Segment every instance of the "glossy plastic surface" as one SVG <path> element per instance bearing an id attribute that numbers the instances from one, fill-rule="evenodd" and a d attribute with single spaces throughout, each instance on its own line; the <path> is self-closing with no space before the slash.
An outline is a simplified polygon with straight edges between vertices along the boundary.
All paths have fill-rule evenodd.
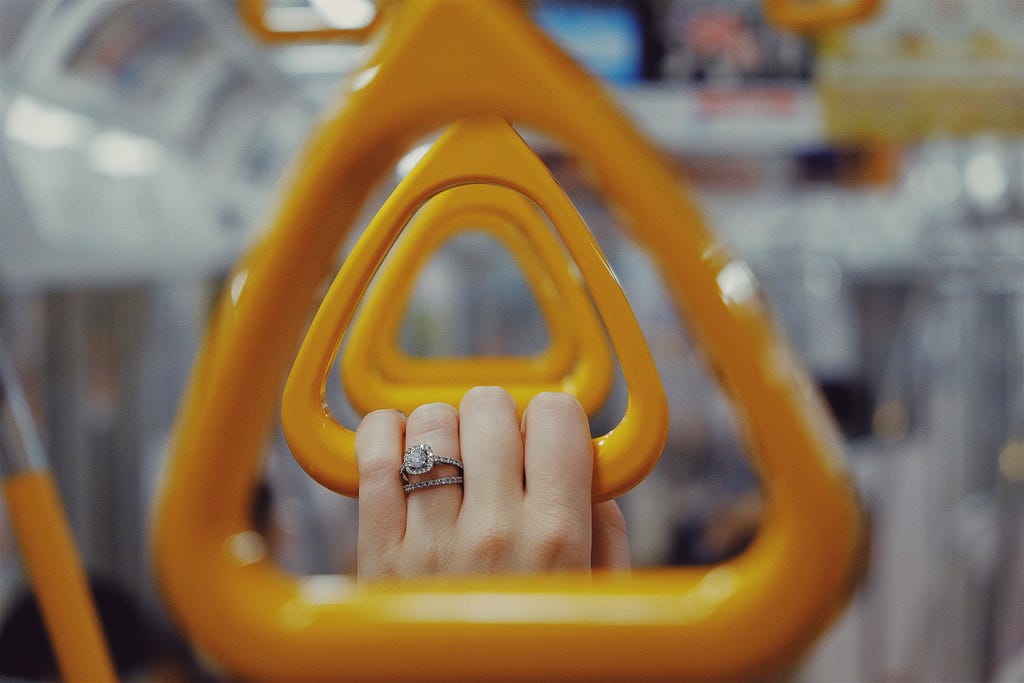
<path id="1" fill-rule="evenodd" d="M 607 499 L 623 493 L 641 481 L 658 460 L 667 434 L 667 403 L 655 365 L 625 295 L 588 229 L 546 168 L 507 123 L 497 118 L 459 122 L 447 132 L 396 189 L 346 259 L 314 318 L 291 371 L 282 400 L 283 428 L 296 460 L 321 484 L 346 495 L 357 495 L 358 484 L 353 431 L 337 422 L 327 406 L 326 385 L 329 371 L 350 322 L 380 264 L 419 205 L 464 186 L 479 184 L 508 188 L 528 198 L 545 214 L 561 237 L 589 289 L 622 368 L 629 399 L 623 416 L 617 427 L 594 439 L 595 467 L 593 487 L 595 499 Z M 586 357 L 580 356 L 580 367 L 555 383 L 503 382 L 522 409 L 539 391 L 554 390 L 577 394 L 577 385 L 605 390 L 607 382 L 594 383 Z M 468 386 L 449 389 L 425 384 L 418 392 L 407 386 L 404 398 L 411 401 L 394 406 L 408 410 L 431 401 L 450 400 L 455 406 Z M 369 371 L 355 363 L 345 369 L 352 383 L 360 383 Z M 539 241 L 537 247 L 568 266 L 552 241 Z M 510 201 L 506 196 L 493 195 L 501 204 Z"/>
<path id="2" fill-rule="evenodd" d="M 512 393 L 521 409 L 539 391 L 572 391 L 589 414 L 602 405 L 611 387 L 613 370 L 604 330 L 591 303 L 578 269 L 567 260 L 563 246 L 538 208 L 517 192 L 495 185 L 465 184 L 442 191 L 425 204 L 408 223 L 378 274 L 350 328 L 342 355 L 341 371 L 346 395 L 354 407 L 364 414 L 380 407 L 395 407 L 407 412 L 429 401 L 444 401 L 456 406 L 469 387 L 499 383 Z M 497 241 L 520 271 L 530 289 L 547 330 L 547 346 L 535 354 L 514 356 L 420 357 L 409 355 L 401 348 L 400 331 L 412 294 L 424 266 L 446 242 L 466 232 L 481 233 Z M 381 230 L 378 219 L 369 230 Z"/>
<path id="3" fill-rule="evenodd" d="M 882 0 L 761 0 L 766 17 L 779 27 L 796 32 L 812 32 L 840 28 L 865 21 L 875 14 L 881 5 Z"/>
<path id="4" fill-rule="evenodd" d="M 182 407 L 156 522 L 155 562 L 163 592 L 175 618 L 199 647 L 237 677 L 271 679 L 536 679 L 764 680 L 789 667 L 840 610 L 860 575 L 866 541 L 859 507 L 834 430 L 813 388 L 773 328 L 749 271 L 713 238 L 679 178 L 596 83 L 541 32 L 515 3 L 447 1 L 396 3 L 388 14 L 377 50 L 348 83 L 340 111 L 328 112 L 296 165 L 268 235 L 235 267 Z M 552 135 L 589 164 L 597 181 L 659 271 L 667 289 L 735 407 L 764 489 L 764 525 L 750 548 L 735 560 L 711 567 L 636 571 L 631 575 L 562 575 L 456 578 L 359 585 L 344 577 L 297 579 L 271 564 L 249 518 L 251 495 L 261 474 L 264 445 L 280 405 L 280 388 L 350 227 L 376 183 L 416 141 L 456 120 L 492 113 Z"/>

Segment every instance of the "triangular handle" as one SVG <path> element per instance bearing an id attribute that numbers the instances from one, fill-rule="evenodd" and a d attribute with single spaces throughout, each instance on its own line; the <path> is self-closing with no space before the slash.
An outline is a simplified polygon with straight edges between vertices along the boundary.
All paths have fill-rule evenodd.
<path id="1" fill-rule="evenodd" d="M 466 184 L 489 184 L 511 188 L 533 202 L 553 224 L 587 285 L 615 351 L 630 394 L 623 417 L 614 430 L 594 439 L 595 459 L 593 494 L 596 501 L 616 496 L 638 484 L 658 460 L 667 434 L 668 413 L 666 397 L 653 361 L 629 303 L 594 238 L 549 171 L 505 120 L 490 117 L 462 121 L 452 126 L 390 196 L 345 261 L 316 314 L 294 362 L 282 399 L 282 418 L 285 435 L 298 462 L 316 481 L 344 495 L 358 496 L 358 476 L 354 453 L 354 432 L 336 421 L 326 404 L 326 379 L 354 314 L 371 281 L 406 224 L 420 206 L 443 191 Z"/>
<path id="2" fill-rule="evenodd" d="M 698 207 L 665 158 L 629 123 L 609 95 L 528 18 L 521 1 L 424 0 L 391 4 L 378 48 L 353 72 L 339 112 L 325 116 L 296 163 L 267 236 L 251 249 L 232 273 L 179 415 L 155 525 L 154 553 L 163 597 L 189 638 L 234 675 L 253 679 L 416 679 L 428 674 L 445 680 L 548 679 L 758 680 L 784 675 L 850 594 L 862 569 L 866 539 L 859 504 L 830 422 L 808 379 L 792 361 L 742 264 L 709 231 Z M 641 570 L 628 574 L 455 577 L 376 583 L 293 576 L 274 565 L 251 526 L 251 492 L 261 473 L 267 437 L 280 404 L 280 386 L 308 323 L 310 310 L 366 200 L 412 144 L 457 120 L 494 113 L 548 136 L 579 157 L 658 272 L 681 320 L 704 352 L 736 410 L 764 493 L 764 521 L 751 548 L 733 560 L 719 565 Z M 396 657 L 396 643 L 417 643 L 414 655 Z M 324 454 L 324 470 L 332 471 L 331 455 Z"/>
<path id="3" fill-rule="evenodd" d="M 543 391 L 564 391 L 573 393 L 589 414 L 597 410 L 607 398 L 614 372 L 604 330 L 579 275 L 542 213 L 529 200 L 512 190 L 495 185 L 471 184 L 446 190 L 427 202 L 407 225 L 375 279 L 349 331 L 342 355 L 341 372 L 348 401 L 361 413 L 388 406 L 410 412 L 417 406 L 435 400 L 457 405 L 466 391 L 476 385 L 499 384 L 511 393 L 522 411 L 531 397 Z M 422 358 L 410 356 L 400 348 L 400 329 L 414 287 L 425 264 L 449 240 L 468 231 L 483 233 L 497 240 L 518 266 L 534 298 L 548 330 L 548 347 L 533 355 Z"/>

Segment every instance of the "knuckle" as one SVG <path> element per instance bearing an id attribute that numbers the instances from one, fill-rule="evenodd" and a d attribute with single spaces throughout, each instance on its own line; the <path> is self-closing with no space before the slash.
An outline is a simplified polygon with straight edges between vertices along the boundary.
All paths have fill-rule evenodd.
<path id="1" fill-rule="evenodd" d="M 357 465 L 361 474 L 373 474 L 382 469 L 393 469 L 395 459 L 394 444 L 400 441 L 400 415 L 393 411 L 384 411 L 372 412 L 364 417 L 356 431 L 355 446 Z"/>
<path id="2" fill-rule="evenodd" d="M 472 539 L 470 545 L 470 551 L 473 561 L 486 568 L 504 565 L 514 554 L 516 542 L 516 535 L 510 527 L 504 526 L 490 526 L 477 533 Z"/>
<path id="3" fill-rule="evenodd" d="M 361 538 L 357 554 L 357 573 L 360 579 L 385 579 L 399 577 L 404 574 L 403 564 L 397 552 L 373 552 L 378 549 L 371 547 Z"/>
<path id="4" fill-rule="evenodd" d="M 530 537 L 532 552 L 544 566 L 565 566 L 579 561 L 580 557 L 589 557 L 589 532 L 570 510 L 547 510 L 534 516 Z"/>
<path id="5" fill-rule="evenodd" d="M 378 421 L 386 423 L 393 421 L 397 422 L 404 417 L 402 413 L 395 409 L 386 408 L 382 409 L 376 409 L 366 414 L 363 418 L 363 422 L 374 421 L 374 422 Z"/>
<path id="6" fill-rule="evenodd" d="M 403 560 L 406 570 L 406 575 L 436 575 L 450 573 L 453 566 L 453 542 L 450 530 L 440 529 L 433 533 L 412 538 L 408 536 L 402 546 Z"/>
<path id="7" fill-rule="evenodd" d="M 361 419 L 356 430 L 356 442 L 365 441 L 390 433 L 395 434 L 401 429 L 403 417 L 399 412 L 387 409 L 371 411 Z"/>
<path id="8" fill-rule="evenodd" d="M 579 419 L 584 415 L 583 410 L 576 398 L 569 394 L 557 392 L 542 392 L 534 397 L 526 409 L 537 416 L 547 417 L 558 420 L 573 419 Z"/>
<path id="9" fill-rule="evenodd" d="M 411 561 L 410 573 L 414 575 L 430 575 L 443 573 L 447 567 L 447 562 L 443 559 L 442 554 L 432 549 L 425 548 Z"/>
<path id="10" fill-rule="evenodd" d="M 462 407 L 477 405 L 501 405 L 499 406 L 515 405 L 514 399 L 505 389 L 499 386 L 476 386 L 467 391 L 462 400 Z"/>
<path id="11" fill-rule="evenodd" d="M 613 503 L 606 503 L 602 509 L 602 521 L 609 531 L 617 535 L 626 536 L 628 529 L 626 520 L 620 508 Z"/>
<path id="12" fill-rule="evenodd" d="M 397 468 L 396 453 L 383 447 L 361 447 L 357 443 L 356 452 L 357 468 L 361 478 L 367 479 L 388 478 L 394 477 Z"/>
<path id="13" fill-rule="evenodd" d="M 441 431 L 453 428 L 456 423 L 456 412 L 453 406 L 443 403 L 432 403 L 417 407 L 409 416 L 407 424 L 407 432 L 426 433 Z"/>

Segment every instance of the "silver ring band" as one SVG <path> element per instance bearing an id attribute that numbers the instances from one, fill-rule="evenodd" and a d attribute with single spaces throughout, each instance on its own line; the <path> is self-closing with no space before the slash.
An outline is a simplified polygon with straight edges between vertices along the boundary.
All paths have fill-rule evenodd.
<path id="1" fill-rule="evenodd" d="M 422 475 L 432 470 L 435 464 L 449 464 L 463 471 L 463 464 L 459 459 L 436 455 L 429 444 L 415 444 L 408 447 L 403 455 L 403 462 L 400 470 L 400 474 L 403 482 L 409 483 L 409 474 Z"/>
<path id="2" fill-rule="evenodd" d="M 463 467 L 463 463 L 459 460 L 445 456 L 438 456 L 434 455 L 433 460 L 434 464 L 440 463 L 447 464 L 455 466 L 461 470 Z"/>
<path id="3" fill-rule="evenodd" d="M 446 485 L 463 484 L 464 478 L 461 476 L 451 476 L 405 484 L 403 486 L 403 492 L 408 493 L 420 489 Z"/>

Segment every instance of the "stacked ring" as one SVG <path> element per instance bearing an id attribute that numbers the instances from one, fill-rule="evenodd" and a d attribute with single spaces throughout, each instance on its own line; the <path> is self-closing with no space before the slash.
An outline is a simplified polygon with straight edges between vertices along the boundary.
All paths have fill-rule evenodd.
<path id="1" fill-rule="evenodd" d="M 436 464 L 449 464 L 463 471 L 463 464 L 459 459 L 436 455 L 428 444 L 414 444 L 406 449 L 400 471 L 401 478 L 404 483 L 403 490 L 407 493 L 417 489 L 450 484 L 463 484 L 463 476 L 452 476 L 409 483 L 409 475 L 421 475 L 431 471 Z"/>
<path id="2" fill-rule="evenodd" d="M 464 479 L 462 476 L 453 476 L 449 477 L 444 477 L 436 479 L 419 481 L 420 482 L 410 483 L 403 485 L 403 490 L 405 493 L 424 488 L 452 484 L 462 484 Z"/>

